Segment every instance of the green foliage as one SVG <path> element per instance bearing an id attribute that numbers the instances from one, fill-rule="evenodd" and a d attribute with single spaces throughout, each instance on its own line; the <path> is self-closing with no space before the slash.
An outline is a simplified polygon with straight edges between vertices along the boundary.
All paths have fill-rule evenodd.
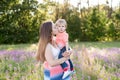
<path id="1" fill-rule="evenodd" d="M 43 12 L 42 14 L 38 9 L 39 6 L 42 6 L 37 4 L 39 3 L 38 2 L 34 0 L 35 1 L 32 1 L 26 0 L 21 3 L 20 4 L 19 0 L 14 1 L 10 0 L 12 1 L 3 1 L 4 4 L 5 2 L 5 4 L 1 6 L 3 11 L 2 12 L 0 19 L 0 22 L 2 22 L 0 28 L 0 43 L 19 43 L 36 42 L 38 39 L 38 35 L 37 37 L 39 30 L 38 32 L 39 28 L 39 27 L 42 21 L 45 20 L 45 16 Z M 41 13 L 40 15 L 38 14 Z"/>
<path id="2" fill-rule="evenodd" d="M 68 21 L 68 25 L 69 39 L 71 41 L 75 41 L 76 40 L 80 41 L 81 36 L 82 32 L 80 26 L 81 25 L 81 21 L 79 17 L 75 15 L 70 15 L 69 17 L 71 18 L 68 18 L 67 23 Z"/>
<path id="3" fill-rule="evenodd" d="M 46 20 L 51 20 L 55 21 L 59 18 L 65 18 L 68 24 L 67 32 L 68 32 L 70 36 L 69 37 L 70 41 L 120 41 L 120 22 L 120 11 L 116 9 L 115 11 L 111 13 L 110 17 L 106 16 L 109 14 L 109 7 L 104 6 L 108 9 L 108 11 L 103 8 L 102 9 L 103 5 L 99 6 L 100 7 L 99 10 L 97 6 L 86 8 L 82 8 L 82 9 L 78 11 L 78 8 L 80 7 L 75 7 L 70 4 L 69 5 L 69 0 L 65 0 L 63 5 L 57 2 L 49 0 L 43 0 L 43 3 L 38 3 L 38 1 L 36 0 L 8 0 L 4 0 L 0 1 L 0 44 L 17 43 L 28 43 L 37 42 L 39 37 L 39 28 L 41 23 Z"/>
<path id="4" fill-rule="evenodd" d="M 92 41 L 99 41 L 99 40 L 103 35 L 104 37 L 105 31 L 105 27 L 104 27 L 106 23 L 105 17 L 104 14 L 100 13 L 99 14 L 97 9 L 96 11 L 96 7 L 95 10 L 94 8 L 92 13 L 88 18 L 89 22 L 87 26 L 89 26 L 87 28 L 87 32 L 90 33 L 86 35 L 89 35 L 87 37 Z M 85 24 L 85 23 L 84 22 L 84 24 Z"/>

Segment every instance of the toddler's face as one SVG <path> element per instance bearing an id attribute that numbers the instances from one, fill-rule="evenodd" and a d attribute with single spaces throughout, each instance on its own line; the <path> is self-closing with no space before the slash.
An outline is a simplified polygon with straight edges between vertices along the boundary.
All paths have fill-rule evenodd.
<path id="1" fill-rule="evenodd" d="M 66 31 L 66 26 L 64 24 L 60 24 L 57 26 L 58 32 L 62 33 L 62 32 Z"/>

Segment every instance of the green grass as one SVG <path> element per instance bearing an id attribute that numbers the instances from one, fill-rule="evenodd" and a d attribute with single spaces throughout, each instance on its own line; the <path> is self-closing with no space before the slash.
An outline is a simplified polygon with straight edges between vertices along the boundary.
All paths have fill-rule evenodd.
<path id="1" fill-rule="evenodd" d="M 76 43 L 74 42 L 70 42 L 70 46 L 73 48 L 75 46 L 82 47 L 84 45 L 87 47 L 92 47 L 101 48 L 105 48 L 116 47 L 120 48 L 120 42 L 80 42 Z M 7 45 L 2 44 L 1 46 L 0 44 L 0 50 L 5 50 L 18 49 L 26 49 L 30 47 L 32 47 L 30 46 L 34 44 L 16 44 L 9 45 L 11 44 Z M 38 43 L 35 44 L 36 46 L 37 44 Z"/>
<path id="2" fill-rule="evenodd" d="M 34 44 L 10 44 L 12 45 L 8 44 L 9 45 L 5 44 L 1 44 L 3 45 L 0 45 L 0 50 L 10 50 L 14 49 L 12 50 L 21 49 L 26 49 L 32 46 Z M 36 45 L 36 44 L 35 43 L 35 45 Z"/>
<path id="3" fill-rule="evenodd" d="M 82 47 L 83 45 L 87 47 L 91 47 L 100 48 L 105 48 L 116 47 L 120 48 L 120 42 L 80 42 L 78 43 L 70 43 L 70 44 L 73 48 L 75 45 L 79 47 Z"/>

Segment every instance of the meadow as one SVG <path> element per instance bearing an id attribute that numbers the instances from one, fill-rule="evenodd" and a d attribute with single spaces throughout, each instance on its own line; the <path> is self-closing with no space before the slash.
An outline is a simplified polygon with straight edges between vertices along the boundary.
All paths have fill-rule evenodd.
<path id="1" fill-rule="evenodd" d="M 120 42 L 82 42 L 78 43 L 70 43 L 70 45 L 74 51 L 74 52 L 71 57 L 71 58 L 73 61 L 75 69 L 75 74 L 72 75 L 72 80 L 120 80 Z M 36 69 L 35 65 L 36 65 L 35 55 L 37 48 L 37 44 L 26 44 L 6 45 L 2 44 L 4 45 L 0 45 L 0 80 L 43 80 L 43 69 L 42 65 L 38 66 L 40 67 Z"/>

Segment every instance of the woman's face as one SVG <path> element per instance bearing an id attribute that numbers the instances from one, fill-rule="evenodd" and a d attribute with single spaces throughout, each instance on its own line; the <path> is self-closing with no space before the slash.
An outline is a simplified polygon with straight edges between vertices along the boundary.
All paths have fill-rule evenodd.
<path id="1" fill-rule="evenodd" d="M 52 29 L 52 34 L 55 35 L 58 33 L 58 29 L 57 28 L 54 24 L 53 22 Z"/>

